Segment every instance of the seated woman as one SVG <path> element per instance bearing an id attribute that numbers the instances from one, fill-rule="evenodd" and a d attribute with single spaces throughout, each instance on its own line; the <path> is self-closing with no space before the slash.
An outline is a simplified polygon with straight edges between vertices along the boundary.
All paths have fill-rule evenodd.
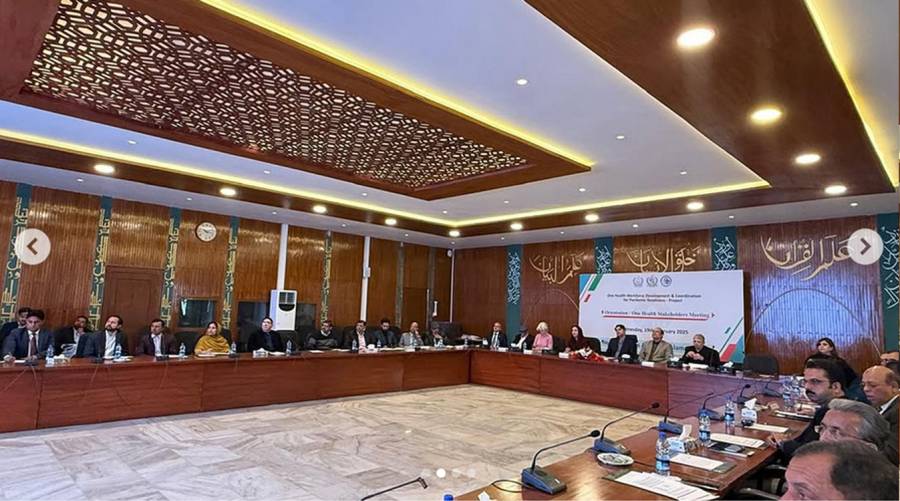
<path id="1" fill-rule="evenodd" d="M 681 360 L 684 363 L 694 363 L 703 364 L 714 367 L 720 365 L 720 356 L 717 350 L 705 346 L 705 337 L 701 334 L 697 334 L 693 336 L 693 345 L 685 348 L 685 352 Z"/>
<path id="2" fill-rule="evenodd" d="M 814 359 L 830 359 L 836 362 L 841 368 L 844 373 L 844 378 L 847 383 L 847 395 L 855 399 L 865 402 L 865 397 L 860 387 L 860 379 L 854 370 L 844 359 L 839 356 L 834 342 L 831 338 L 823 337 L 818 340 L 816 344 L 816 352 L 809 356 L 804 363 Z"/>
<path id="3" fill-rule="evenodd" d="M 580 350 L 589 347 L 589 344 L 583 333 L 582 328 L 578 325 L 573 325 L 571 329 L 571 336 L 566 345 L 565 352 L 579 351 Z"/>
<path id="4" fill-rule="evenodd" d="M 206 330 L 197 343 L 194 350 L 195 355 L 221 353 L 229 353 L 229 343 L 219 332 L 219 324 L 213 320 L 207 326 Z"/>
<path id="5" fill-rule="evenodd" d="M 540 350 L 553 351 L 553 337 L 550 333 L 548 324 L 542 321 L 537 325 L 536 330 L 537 331 L 532 344 L 532 350 Z"/>

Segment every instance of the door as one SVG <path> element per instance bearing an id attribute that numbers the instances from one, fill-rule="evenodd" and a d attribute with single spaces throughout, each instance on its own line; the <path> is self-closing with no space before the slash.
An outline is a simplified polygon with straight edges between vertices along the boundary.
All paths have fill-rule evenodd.
<path id="1" fill-rule="evenodd" d="M 101 323 L 96 329 L 102 329 L 106 318 L 110 315 L 118 315 L 122 317 L 124 324 L 123 331 L 128 335 L 130 352 L 132 352 L 141 334 L 147 330 L 150 321 L 159 316 L 160 310 L 163 279 L 163 270 L 111 266 L 106 269 L 105 283 Z"/>

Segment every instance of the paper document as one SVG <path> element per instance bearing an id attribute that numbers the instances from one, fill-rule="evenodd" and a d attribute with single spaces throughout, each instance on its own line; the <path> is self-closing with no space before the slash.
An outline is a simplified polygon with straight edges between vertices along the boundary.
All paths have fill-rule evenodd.
<path id="1" fill-rule="evenodd" d="M 786 427 L 757 423 L 747 428 L 750 429 L 775 433 L 787 433 L 790 429 Z"/>
<path id="2" fill-rule="evenodd" d="M 723 462 L 699 456 L 684 453 L 680 453 L 671 458 L 671 462 L 674 463 L 699 468 L 708 471 L 712 471 L 725 464 Z"/>
<path id="3" fill-rule="evenodd" d="M 765 442 L 762 440 L 751 438 L 719 433 L 711 433 L 711 440 L 713 441 L 759 449 L 765 446 Z"/>
<path id="4" fill-rule="evenodd" d="M 614 479 L 615 481 L 657 494 L 681 501 L 699 501 L 712 500 L 718 497 L 697 487 L 690 486 L 668 477 L 664 477 L 653 473 L 648 473 L 635 471 L 631 471 Z"/>

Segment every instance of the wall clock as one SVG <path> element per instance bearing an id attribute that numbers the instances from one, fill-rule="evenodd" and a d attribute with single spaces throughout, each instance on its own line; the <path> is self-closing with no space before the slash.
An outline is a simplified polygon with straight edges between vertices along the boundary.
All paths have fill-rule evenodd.
<path id="1" fill-rule="evenodd" d="M 202 222 L 196 227 L 195 232 L 197 238 L 204 242 L 209 242 L 214 240 L 217 234 L 217 229 L 215 225 L 209 222 Z"/>

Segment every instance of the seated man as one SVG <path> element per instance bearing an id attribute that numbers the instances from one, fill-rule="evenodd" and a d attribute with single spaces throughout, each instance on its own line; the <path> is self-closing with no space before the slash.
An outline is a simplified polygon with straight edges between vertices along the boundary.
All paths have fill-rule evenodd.
<path id="1" fill-rule="evenodd" d="M 21 307 L 17 310 L 15 320 L 5 323 L 0 326 L 0 347 L 8 335 L 17 329 L 25 327 L 27 316 L 30 310 L 28 307 Z"/>
<path id="2" fill-rule="evenodd" d="M 380 328 L 377 334 L 380 334 L 383 347 L 397 347 L 399 340 L 393 329 L 391 329 L 391 321 L 386 318 L 382 318 L 380 322 Z"/>
<path id="3" fill-rule="evenodd" d="M 57 331 L 54 336 L 56 345 L 55 352 L 64 354 L 70 358 L 79 358 L 84 357 L 86 351 L 92 342 L 90 331 L 87 327 L 88 321 L 87 317 L 80 315 L 74 321 L 72 326 L 63 328 Z"/>
<path id="4" fill-rule="evenodd" d="M 509 341 L 502 329 L 502 324 L 499 322 L 493 322 L 491 333 L 484 338 L 488 341 L 490 348 L 501 348 L 499 347 L 508 348 L 509 346 Z"/>
<path id="5" fill-rule="evenodd" d="M 887 422 L 889 426 L 890 437 L 887 441 L 885 451 L 889 458 L 896 464 L 898 455 L 898 436 L 898 403 L 900 403 L 900 384 L 895 373 L 885 366 L 872 366 L 864 372 L 862 378 L 862 388 L 870 404 Z"/>
<path id="6" fill-rule="evenodd" d="M 673 355 L 673 348 L 671 344 L 663 340 L 664 331 L 659 327 L 652 329 L 652 339 L 643 343 L 640 352 L 639 357 L 642 362 L 651 362 L 656 363 L 668 361 Z"/>
<path id="7" fill-rule="evenodd" d="M 343 340 L 340 336 L 333 332 L 333 322 L 329 319 L 322 322 L 320 331 L 310 335 L 306 343 L 307 348 L 313 350 L 328 350 L 341 348 Z"/>
<path id="8" fill-rule="evenodd" d="M 684 354 L 681 360 L 684 363 L 695 363 L 704 364 L 710 366 L 720 366 L 719 351 L 705 346 L 705 337 L 701 334 L 697 334 L 692 337 L 693 345 L 685 348 Z"/>
<path id="9" fill-rule="evenodd" d="M 261 323 L 261 328 L 255 332 L 251 334 L 248 340 L 247 347 L 248 351 L 253 352 L 262 349 L 271 352 L 285 352 L 285 346 L 279 333 L 273 330 L 274 322 L 270 317 L 264 317 Z"/>
<path id="10" fill-rule="evenodd" d="M 530 335 L 526 326 L 521 326 L 518 334 L 513 341 L 512 347 L 521 350 L 531 350 L 533 345 L 534 340 L 534 336 Z"/>
<path id="11" fill-rule="evenodd" d="M 54 345 L 53 333 L 42 329 L 43 322 L 45 317 L 42 310 L 28 310 L 25 326 L 14 330 L 8 335 L 4 341 L 2 349 L 3 358 L 5 362 L 11 362 L 17 359 L 35 359 L 44 358 L 48 349 Z"/>
<path id="12" fill-rule="evenodd" d="M 365 351 L 368 346 L 376 346 L 375 333 L 366 333 L 366 320 L 357 320 L 353 333 L 345 337 L 343 347 L 345 349 L 352 349 L 353 342 L 356 341 L 358 351 Z"/>
<path id="13" fill-rule="evenodd" d="M 886 450 L 886 443 L 889 438 L 889 426 L 887 421 L 870 405 L 860 402 L 841 398 L 830 400 L 828 409 L 817 431 L 820 441 L 856 440 L 869 444 L 873 449 L 882 451 L 887 459 L 896 465 L 898 460 Z M 896 446 L 892 449 L 896 452 Z"/>
<path id="14" fill-rule="evenodd" d="M 85 353 L 85 357 L 90 357 L 113 358 L 116 346 L 120 347 L 121 355 L 128 356 L 128 345 L 126 336 L 121 330 L 124 324 L 123 320 L 117 315 L 110 315 L 106 321 L 104 331 L 93 334 L 93 341 Z"/>
<path id="15" fill-rule="evenodd" d="M 169 355 L 177 353 L 176 341 L 174 337 L 166 331 L 165 324 L 163 320 L 157 318 L 150 322 L 150 329 L 148 333 L 142 336 L 135 349 L 135 356 L 145 355 L 154 356 Z"/>
<path id="16" fill-rule="evenodd" d="M 423 342 L 422 338 L 419 332 L 419 326 L 417 322 L 412 322 L 410 325 L 409 331 L 401 335 L 400 346 L 403 347 L 409 347 L 422 346 Z"/>
<path id="17" fill-rule="evenodd" d="M 803 499 L 832 500 L 866 499 L 870 500 L 897 499 L 898 487 L 898 476 L 897 469 L 870 447 L 857 441 L 845 440 L 833 442 L 816 441 L 798 449 L 786 472 L 787 490 L 781 500 L 799 500 Z"/>
<path id="18" fill-rule="evenodd" d="M 890 351 L 880 354 L 880 360 L 882 365 L 887 365 L 892 362 L 900 362 L 900 351 L 892 350 L 894 351 Z"/>
<path id="19" fill-rule="evenodd" d="M 638 355 L 638 340 L 636 335 L 630 334 L 626 334 L 626 329 L 624 325 L 619 324 L 615 326 L 615 332 L 616 336 L 610 339 L 606 352 L 603 354 L 607 357 L 619 359 L 622 355 L 627 355 L 636 360 Z"/>
<path id="20" fill-rule="evenodd" d="M 434 322 L 432 324 L 430 333 L 427 333 L 423 338 L 424 343 L 429 346 L 435 346 L 437 347 L 448 346 L 452 344 L 445 334 L 442 332 L 440 324 Z"/>
<path id="21" fill-rule="evenodd" d="M 808 399 L 820 406 L 814 415 L 812 420 L 798 437 L 792 440 L 784 440 L 784 436 L 780 434 L 770 435 L 769 442 L 778 447 L 785 459 L 791 458 L 800 446 L 819 439 L 819 433 L 816 431 L 821 424 L 828 409 L 828 405 L 831 400 L 837 398 L 845 398 L 844 387 L 844 372 L 838 364 L 831 360 L 823 359 L 812 359 L 807 362 L 803 375 L 805 392 Z"/>

